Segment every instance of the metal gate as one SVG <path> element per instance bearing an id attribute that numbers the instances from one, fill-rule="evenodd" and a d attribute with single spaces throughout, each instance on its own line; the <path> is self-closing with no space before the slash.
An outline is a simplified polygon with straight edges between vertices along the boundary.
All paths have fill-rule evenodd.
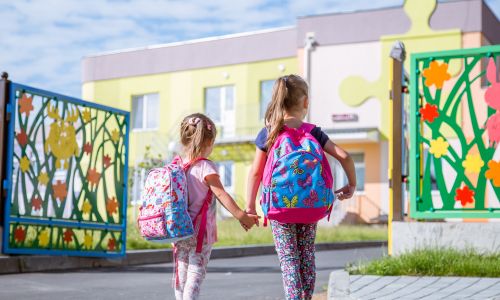
<path id="1" fill-rule="evenodd" d="M 8 81 L 4 77 L 3 84 L 7 91 L 5 107 L 6 120 L 3 187 L 4 191 L 4 214 L 3 253 L 67 255 L 113 257 L 125 255 L 126 236 L 127 180 L 129 117 L 128 112 Z"/>
<path id="2" fill-rule="evenodd" d="M 411 62 L 411 78 L 410 165 L 411 218 L 500 218 L 500 45 L 473 49 L 466 49 L 429 53 L 413 54 Z M 459 70 L 457 74 L 451 74 L 450 69 Z M 447 67 L 455 64 L 454 68 Z"/>

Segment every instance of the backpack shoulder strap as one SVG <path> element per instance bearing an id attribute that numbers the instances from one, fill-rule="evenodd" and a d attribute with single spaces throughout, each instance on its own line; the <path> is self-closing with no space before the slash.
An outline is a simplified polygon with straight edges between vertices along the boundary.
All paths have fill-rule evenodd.
<path id="1" fill-rule="evenodd" d="M 305 132 L 309 132 L 310 133 L 316 126 L 313 124 L 304 122 L 301 126 L 300 128 L 304 130 Z"/>
<path id="2" fill-rule="evenodd" d="M 182 164 L 182 166 L 184 170 L 185 171 L 186 171 L 190 168 L 195 164 L 200 161 L 210 161 L 209 159 L 200 157 L 195 159 L 194 159 L 191 161 L 185 164 Z"/>

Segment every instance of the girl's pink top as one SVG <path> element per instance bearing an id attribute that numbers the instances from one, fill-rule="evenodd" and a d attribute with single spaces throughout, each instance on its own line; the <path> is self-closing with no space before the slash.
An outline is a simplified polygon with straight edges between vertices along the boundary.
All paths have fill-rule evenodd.
<path id="1" fill-rule="evenodd" d="M 218 175 L 217 166 L 211 161 L 204 160 L 196 162 L 187 172 L 188 196 L 188 213 L 193 220 L 198 214 L 206 197 L 209 187 L 205 180 L 206 177 L 213 174 Z M 204 242 L 211 245 L 217 241 L 216 214 L 216 198 L 212 196 L 211 204 L 208 209 L 207 218 L 207 234 Z"/>

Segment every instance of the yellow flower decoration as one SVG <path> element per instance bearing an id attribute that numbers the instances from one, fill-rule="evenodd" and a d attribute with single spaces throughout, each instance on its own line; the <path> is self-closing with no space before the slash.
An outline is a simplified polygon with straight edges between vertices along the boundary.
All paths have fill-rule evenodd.
<path id="1" fill-rule="evenodd" d="M 39 183 L 46 186 L 49 180 L 48 174 L 45 172 L 41 172 L 38 177 L 38 179 Z"/>
<path id="2" fill-rule="evenodd" d="M 29 159 L 25 156 L 23 156 L 20 161 L 20 167 L 22 171 L 22 172 L 26 172 L 29 168 L 30 167 L 30 163 Z"/>
<path id="3" fill-rule="evenodd" d="M 82 212 L 86 214 L 90 213 L 92 209 L 92 205 L 90 204 L 88 200 L 86 200 L 83 204 L 82 208 Z"/>
<path id="4" fill-rule="evenodd" d="M 85 234 L 84 239 L 84 245 L 87 249 L 91 249 L 93 245 L 93 237 L 91 235 L 87 234 Z"/>
<path id="5" fill-rule="evenodd" d="M 112 131 L 111 135 L 111 139 L 116 143 L 119 141 L 120 137 L 120 132 L 116 129 Z"/>
<path id="6" fill-rule="evenodd" d="M 46 229 L 42 231 L 41 231 L 38 238 L 38 242 L 39 246 L 44 247 L 46 247 L 49 243 L 49 231 L 50 230 Z"/>
<path id="7" fill-rule="evenodd" d="M 423 70 L 422 75 L 426 79 L 424 84 L 428 87 L 435 85 L 437 89 L 442 89 L 444 81 L 449 80 L 451 77 L 450 73 L 448 73 L 448 64 L 446 63 L 439 64 L 437 61 L 431 61 L 429 68 Z"/>
<path id="8" fill-rule="evenodd" d="M 430 147 L 429 152 L 435 156 L 436 158 L 440 158 L 445 155 L 448 151 L 449 143 L 442 138 L 443 137 L 439 137 L 435 140 L 430 141 Z"/>
<path id="9" fill-rule="evenodd" d="M 489 170 L 485 173 L 486 178 L 491 180 L 494 187 L 500 187 L 500 161 L 497 162 L 497 161 L 490 160 L 488 163 Z"/>
<path id="10" fill-rule="evenodd" d="M 476 154 L 469 154 L 465 157 L 467 158 L 462 162 L 462 166 L 464 167 L 466 172 L 478 174 L 483 166 L 484 166 L 484 161 L 482 160 L 480 155 Z"/>
<path id="11" fill-rule="evenodd" d="M 87 109 L 82 112 L 82 117 L 84 122 L 87 123 L 91 120 L 91 113 L 89 109 Z"/>

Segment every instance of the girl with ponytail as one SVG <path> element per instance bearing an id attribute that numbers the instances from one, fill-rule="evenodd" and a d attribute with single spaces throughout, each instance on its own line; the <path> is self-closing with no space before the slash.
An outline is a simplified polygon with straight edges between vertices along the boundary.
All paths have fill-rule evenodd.
<path id="1" fill-rule="evenodd" d="M 338 200 L 352 198 L 356 184 L 354 164 L 348 153 L 333 143 L 320 127 L 302 122 L 307 113 L 309 104 L 308 85 L 299 75 L 288 75 L 277 79 L 273 88 L 272 97 L 265 114 L 265 126 L 256 137 L 256 154 L 248 177 L 246 213 L 256 214 L 256 196 L 262 182 L 263 195 L 261 202 L 264 214 L 270 221 L 276 249 L 280 262 L 286 299 L 312 299 L 315 282 L 315 249 L 314 244 L 318 220 L 326 215 L 321 203 L 322 195 L 331 195 L 330 200 L 334 197 L 330 188 L 332 182 L 331 171 L 323 152 L 330 154 L 340 162 L 350 183 L 335 192 Z M 311 148 L 303 148 L 297 141 L 305 141 L 304 137 L 313 142 L 306 145 L 317 145 L 318 154 L 312 152 Z M 321 195 L 318 186 L 312 186 L 321 180 L 313 176 L 329 179 L 323 182 Z M 305 165 L 301 165 L 301 156 L 318 157 L 322 164 L 320 168 L 317 159 L 303 159 Z M 290 139 L 285 140 L 285 136 L 293 137 L 295 146 L 291 146 Z M 299 199 L 299 195 L 304 195 L 305 189 L 309 198 Z M 292 197 L 284 196 L 289 191 L 296 195 Z M 295 155 L 292 161 L 287 161 L 287 156 Z M 298 208 L 302 204 L 309 209 Z M 320 211 L 319 217 L 312 215 Z M 324 182 L 329 182 L 330 186 L 325 186 Z M 315 220 L 303 223 L 302 220 Z M 317 167 L 318 171 L 314 173 L 313 169 Z M 263 183 L 263 175 L 267 181 Z M 286 143 L 280 147 L 281 142 Z M 331 174 L 324 175 L 326 171 Z"/>

